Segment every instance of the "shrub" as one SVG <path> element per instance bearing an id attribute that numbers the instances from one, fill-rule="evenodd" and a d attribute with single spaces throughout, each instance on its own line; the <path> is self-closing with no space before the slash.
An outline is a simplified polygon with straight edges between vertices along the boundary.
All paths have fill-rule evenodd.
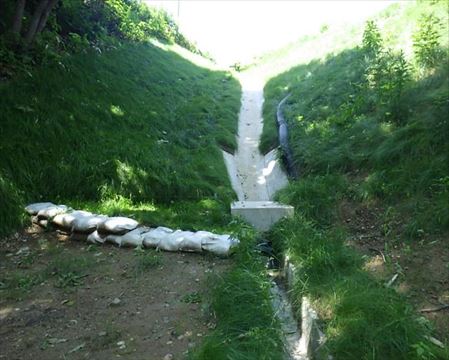
<path id="1" fill-rule="evenodd" d="M 417 64 L 425 69 L 431 69 L 436 67 L 440 61 L 442 53 L 439 45 L 440 43 L 440 36 L 438 29 L 442 25 L 440 20 L 436 16 L 429 14 L 431 15 L 423 15 L 419 22 L 418 29 L 413 36 L 413 48 Z"/>

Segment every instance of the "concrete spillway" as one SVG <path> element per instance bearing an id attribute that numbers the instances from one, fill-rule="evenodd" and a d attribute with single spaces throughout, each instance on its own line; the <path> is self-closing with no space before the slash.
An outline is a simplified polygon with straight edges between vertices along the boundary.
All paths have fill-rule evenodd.
<path id="1" fill-rule="evenodd" d="M 288 184 L 288 179 L 277 157 L 276 149 L 263 156 L 259 150 L 259 142 L 263 127 L 262 109 L 263 103 L 263 83 L 253 76 L 249 75 L 241 75 L 240 80 L 243 92 L 239 117 L 238 136 L 238 149 L 234 155 L 224 152 L 223 154 L 233 188 L 237 195 L 239 201 L 231 204 L 231 214 L 241 216 L 258 230 L 267 231 L 270 226 L 280 219 L 286 216 L 292 216 L 294 211 L 293 207 L 271 201 L 275 193 Z"/>

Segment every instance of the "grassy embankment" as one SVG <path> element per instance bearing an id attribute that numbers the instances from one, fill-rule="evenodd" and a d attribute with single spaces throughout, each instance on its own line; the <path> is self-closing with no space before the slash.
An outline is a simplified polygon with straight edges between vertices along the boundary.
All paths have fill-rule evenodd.
<path id="1" fill-rule="evenodd" d="M 235 149 L 236 116 L 239 100 L 239 86 L 229 73 L 208 70 L 195 65 L 169 50 L 150 45 L 128 45 L 102 55 L 90 54 L 67 57 L 62 64 L 40 69 L 29 76 L 24 76 L 1 85 L 0 120 L 2 137 L 1 178 L 2 209 L 0 229 L 4 232 L 20 224 L 22 207 L 27 202 L 42 200 L 81 205 L 86 202 L 110 203 L 116 200 L 153 203 L 155 208 L 167 206 L 174 201 L 191 201 L 198 204 L 198 210 L 206 211 L 207 204 L 213 208 L 219 203 L 229 201 L 232 197 L 219 147 Z"/>
<path id="2" fill-rule="evenodd" d="M 67 57 L 58 65 L 37 69 L 33 72 L 0 85 L 1 173 L 0 189 L 1 203 L 0 230 L 3 235 L 24 224 L 23 207 L 26 202 L 48 200 L 106 214 L 131 216 L 147 225 L 159 225 L 187 229 L 235 233 L 242 241 L 231 270 L 220 279 L 214 279 L 210 300 L 217 319 L 217 327 L 194 356 L 208 359 L 211 352 L 224 358 L 230 354 L 239 354 L 239 358 L 281 359 L 282 347 L 269 302 L 267 281 L 263 274 L 261 262 L 253 258 L 254 233 L 230 217 L 228 207 L 233 195 L 219 147 L 232 151 L 235 147 L 235 136 L 240 99 L 239 83 L 230 74 L 199 66 L 178 55 L 170 46 L 136 45 L 129 44 L 100 55 L 92 52 Z M 52 263 L 41 272 L 34 269 L 31 255 L 29 266 L 1 278 L 1 298 L 20 298 L 31 292 L 36 285 L 52 277 L 58 264 L 56 287 L 65 281 L 63 288 L 76 286 L 79 275 L 91 271 L 91 264 L 80 258 L 68 259 L 56 251 Z M 158 258 L 150 252 L 148 256 L 138 257 L 138 261 L 150 265 Z"/>
<path id="3" fill-rule="evenodd" d="M 447 2 L 423 2 L 396 5 L 386 10 L 375 19 L 381 30 L 366 28 L 363 45 L 333 52 L 331 47 L 328 55 L 297 66 L 271 79 L 266 86 L 264 116 L 267 123 L 274 118 L 277 103 L 288 93 L 292 94 L 285 106 L 285 115 L 289 124 L 290 142 L 301 177 L 278 195 L 279 199 L 296 207 L 296 218 L 279 223 L 269 235 L 280 253 L 290 256 L 299 269 L 300 281 L 292 291 L 299 300 L 303 294 L 310 295 L 320 313 L 328 340 L 324 353 L 329 352 L 339 359 L 444 359 L 449 357 L 448 351 L 439 349 L 425 339 L 432 333 L 432 325 L 413 310 L 397 284 L 406 283 L 408 272 L 391 254 L 398 248 L 417 253 L 438 244 L 445 250 L 449 225 L 449 182 L 448 113 Z M 364 241 L 386 254 L 386 266 L 399 275 L 399 280 L 390 288 L 367 273 L 365 259 L 347 243 L 354 244 L 351 222 L 361 221 L 366 212 L 374 215 L 376 222 L 363 224 L 379 230 L 375 237 Z M 275 126 L 265 126 L 261 148 L 265 152 L 277 144 Z M 439 328 L 438 337 L 447 342 L 447 324 Z M 363 28 L 347 34 L 347 38 L 357 35 L 362 45 Z M 370 229 L 358 228 L 360 238 L 373 235 Z M 313 39 L 300 45 L 305 49 L 318 40 Z M 449 268 L 446 264 L 437 275 L 442 278 Z M 443 279 L 438 286 L 440 296 L 445 283 Z M 422 15 L 430 15 L 438 19 L 435 23 Z M 321 36 L 329 38 L 334 35 L 325 33 Z M 404 53 L 397 51 L 405 44 Z"/>

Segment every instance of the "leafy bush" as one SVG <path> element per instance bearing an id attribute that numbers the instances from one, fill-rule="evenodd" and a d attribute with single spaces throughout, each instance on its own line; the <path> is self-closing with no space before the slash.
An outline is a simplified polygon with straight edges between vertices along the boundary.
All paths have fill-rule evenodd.
<path id="1" fill-rule="evenodd" d="M 366 23 L 366 26 L 363 35 L 363 49 L 367 54 L 368 56 L 376 58 L 381 52 L 383 47 L 381 34 L 378 28 L 376 23 L 371 20 Z"/>
<path id="2" fill-rule="evenodd" d="M 5 11 L 0 17 L 3 21 L 0 25 L 0 64 L 7 64 L 10 69 L 2 70 L 0 66 L 0 75 L 10 77 L 23 66 L 29 67 L 33 65 L 58 62 L 64 54 L 84 51 L 91 48 L 101 51 L 114 48 L 123 41 L 144 42 L 155 39 L 168 43 L 176 43 L 195 53 L 199 53 L 194 44 L 181 34 L 178 27 L 168 14 L 162 9 L 151 8 L 139 0 L 61 0 L 52 11 L 44 29 L 37 34 L 36 39 L 31 46 L 21 37 L 21 33 L 11 35 L 7 25 L 12 17 L 14 9 L 10 6 L 5 6 Z M 25 26 L 36 8 L 27 2 L 25 9 Z M 15 55 L 11 58 L 11 52 Z"/>

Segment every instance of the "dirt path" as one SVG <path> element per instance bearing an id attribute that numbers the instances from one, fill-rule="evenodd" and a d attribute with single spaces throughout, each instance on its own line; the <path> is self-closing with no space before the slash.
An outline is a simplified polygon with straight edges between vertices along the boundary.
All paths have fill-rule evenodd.
<path id="1" fill-rule="evenodd" d="M 0 359 L 16 360 L 37 359 L 107 359 L 116 358 L 144 360 L 183 359 L 189 349 L 199 343 L 208 330 L 215 326 L 204 299 L 207 278 L 209 274 L 226 271 L 229 261 L 199 254 L 165 253 L 148 250 L 140 254 L 134 250 L 107 246 L 97 247 L 66 240 L 53 234 L 33 228 L 2 244 L 0 257 Z M 12 283 L 17 285 L 16 289 L 7 286 Z"/>
<path id="2" fill-rule="evenodd" d="M 240 201 L 266 201 L 271 200 L 275 192 L 286 185 L 288 181 L 286 176 L 277 160 L 275 150 L 264 156 L 259 151 L 259 140 L 262 133 L 263 127 L 262 109 L 264 100 L 263 95 L 263 82 L 260 77 L 253 73 L 242 73 L 239 77 L 242 87 L 242 96 L 241 107 L 239 116 L 238 137 L 238 149 L 234 156 L 225 153 L 225 159 L 231 181 Z"/>

